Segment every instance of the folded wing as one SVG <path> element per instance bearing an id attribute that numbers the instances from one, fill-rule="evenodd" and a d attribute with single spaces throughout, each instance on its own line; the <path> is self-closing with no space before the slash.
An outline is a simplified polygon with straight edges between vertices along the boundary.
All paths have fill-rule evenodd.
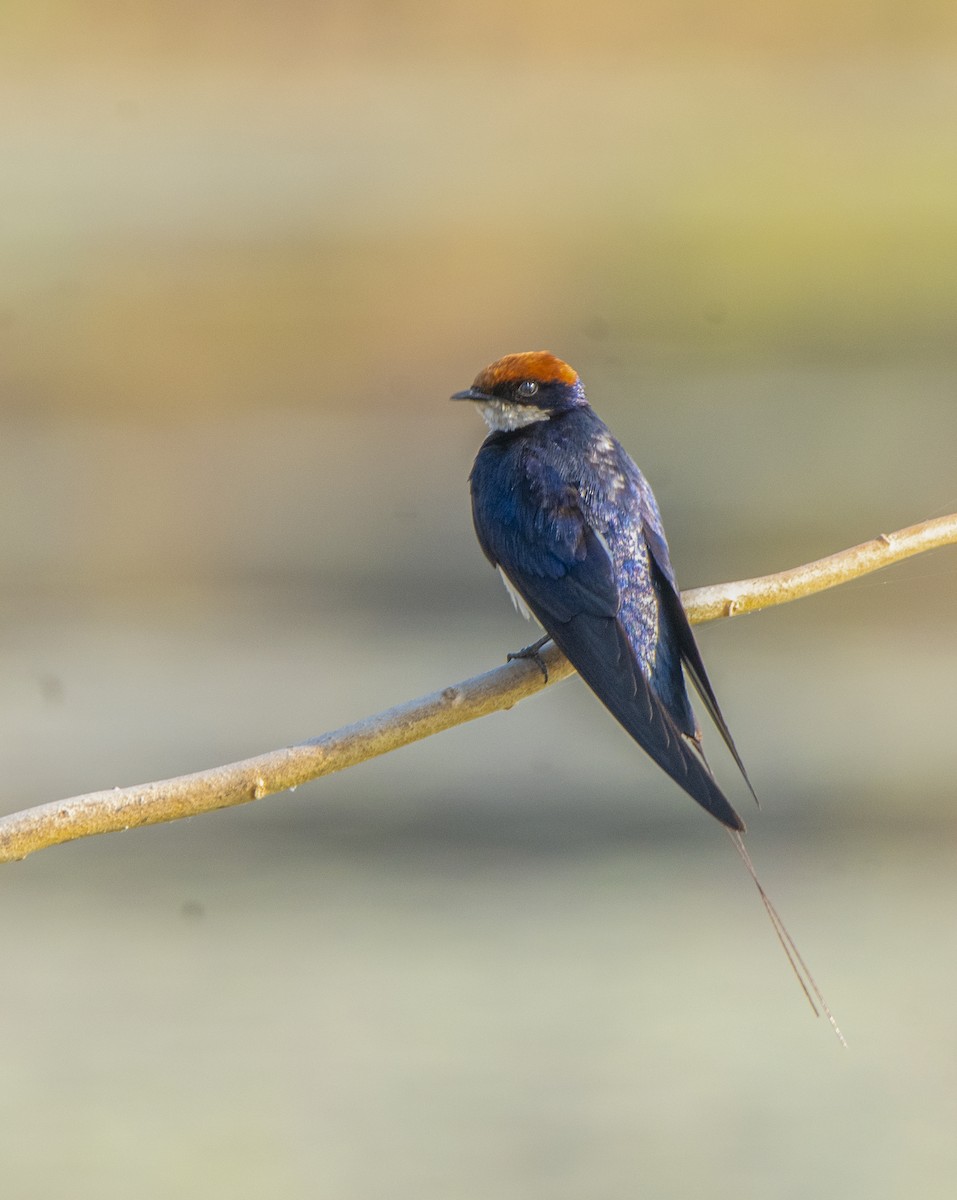
<path id="1" fill-rule="evenodd" d="M 475 506 L 476 529 L 485 554 L 503 570 L 528 607 L 596 695 L 652 759 L 709 812 L 731 829 L 744 830 L 743 822 L 719 788 L 703 758 L 687 738 L 642 671 L 625 629 L 618 619 L 620 600 L 614 565 L 605 539 L 591 527 L 583 512 L 576 488 L 554 481 L 545 504 L 540 494 L 532 504 L 512 503 L 507 511 L 495 513 L 495 520 L 485 520 L 480 505 Z M 699 657 L 692 659 L 692 679 L 697 668 L 711 693 Z"/>

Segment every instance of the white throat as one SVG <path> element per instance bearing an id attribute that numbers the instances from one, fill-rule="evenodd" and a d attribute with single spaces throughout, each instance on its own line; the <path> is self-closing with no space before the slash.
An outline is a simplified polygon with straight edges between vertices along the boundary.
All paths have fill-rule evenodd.
<path id="1" fill-rule="evenodd" d="M 497 399 L 489 399 L 476 402 L 476 406 L 491 431 L 512 431 L 542 421 L 549 419 L 550 413 L 546 410 L 530 405 L 520 405 Z"/>

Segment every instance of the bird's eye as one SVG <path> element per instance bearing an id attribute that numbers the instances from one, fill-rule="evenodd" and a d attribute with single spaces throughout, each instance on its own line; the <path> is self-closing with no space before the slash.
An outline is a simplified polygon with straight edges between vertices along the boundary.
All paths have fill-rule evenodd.
<path id="1" fill-rule="evenodd" d="M 523 399 L 528 399 L 536 395 L 539 389 L 539 385 L 536 381 L 527 379 L 521 382 L 516 389 L 517 396 Z"/>

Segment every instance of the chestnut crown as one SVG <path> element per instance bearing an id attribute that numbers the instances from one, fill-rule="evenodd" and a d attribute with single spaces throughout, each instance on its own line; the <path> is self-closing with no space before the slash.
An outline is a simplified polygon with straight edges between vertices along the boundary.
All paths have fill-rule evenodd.
<path id="1" fill-rule="evenodd" d="M 452 399 L 468 399 L 481 405 L 494 402 L 499 406 L 519 406 L 536 412 L 538 420 L 544 418 L 554 412 L 585 404 L 585 397 L 579 377 L 572 367 L 548 351 L 533 351 L 507 355 L 492 363 L 480 372 L 469 389 L 455 394 Z"/>

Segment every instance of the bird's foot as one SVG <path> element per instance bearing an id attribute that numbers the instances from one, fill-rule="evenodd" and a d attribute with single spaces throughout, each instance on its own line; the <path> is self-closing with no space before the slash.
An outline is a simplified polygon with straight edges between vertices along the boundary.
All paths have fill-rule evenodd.
<path id="1" fill-rule="evenodd" d="M 550 639 L 547 634 L 534 643 L 516 652 L 508 652 L 507 661 L 523 659 L 532 659 L 542 672 L 546 684 L 549 678 L 547 665 L 539 652 Z"/>

